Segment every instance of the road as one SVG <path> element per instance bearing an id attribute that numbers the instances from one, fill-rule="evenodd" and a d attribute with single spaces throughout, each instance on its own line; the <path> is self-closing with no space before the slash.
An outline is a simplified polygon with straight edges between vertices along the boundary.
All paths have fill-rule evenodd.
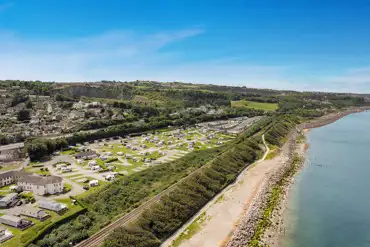
<path id="1" fill-rule="evenodd" d="M 24 143 L 22 142 L 20 143 L 16 143 L 5 145 L 1 145 L 0 147 L 0 151 L 10 150 L 13 149 L 23 148 L 24 147 Z"/>

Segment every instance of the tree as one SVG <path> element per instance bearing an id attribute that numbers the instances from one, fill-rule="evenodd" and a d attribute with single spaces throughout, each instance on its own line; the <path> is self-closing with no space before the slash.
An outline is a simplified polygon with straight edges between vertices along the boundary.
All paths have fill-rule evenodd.
<path id="1" fill-rule="evenodd" d="M 19 111 L 17 115 L 18 122 L 19 121 L 26 121 L 30 120 L 30 111 L 25 109 L 23 109 Z"/>
<path id="2" fill-rule="evenodd" d="M 118 247 L 125 246 L 146 247 L 156 247 L 160 246 L 160 241 L 151 233 L 147 231 L 143 230 L 129 230 L 122 227 L 115 229 L 113 233 L 109 235 L 107 239 L 104 242 L 103 247 Z"/>

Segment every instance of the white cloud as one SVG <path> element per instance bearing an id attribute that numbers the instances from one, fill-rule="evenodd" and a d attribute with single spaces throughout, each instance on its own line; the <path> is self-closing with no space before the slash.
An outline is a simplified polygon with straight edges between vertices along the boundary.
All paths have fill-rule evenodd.
<path id="1" fill-rule="evenodd" d="M 338 75 L 322 77 L 321 80 L 329 91 L 344 92 L 366 93 L 370 91 L 370 67 L 360 67 L 362 68 L 357 68 L 345 69 L 342 73 L 338 73 Z"/>
<path id="2" fill-rule="evenodd" d="M 236 59 L 227 59 L 192 62 L 185 63 L 181 57 L 182 53 L 177 51 L 171 52 L 161 50 L 168 45 L 201 34 L 204 30 L 197 28 L 170 32 L 164 32 L 142 35 L 128 31 L 112 31 L 98 36 L 78 38 L 55 41 L 23 39 L 12 33 L 0 33 L 0 74 L 2 79 L 44 80 L 61 81 L 95 81 L 104 79 L 109 80 L 130 80 L 143 79 L 163 81 L 181 81 L 199 83 L 242 85 L 253 87 L 278 88 L 296 88 L 294 84 L 284 80 L 285 67 L 252 65 Z M 196 50 L 181 52 L 197 52 Z"/>

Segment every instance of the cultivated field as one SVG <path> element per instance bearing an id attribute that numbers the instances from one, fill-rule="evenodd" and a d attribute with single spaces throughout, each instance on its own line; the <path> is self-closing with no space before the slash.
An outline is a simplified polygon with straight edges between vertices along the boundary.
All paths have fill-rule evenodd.
<path id="1" fill-rule="evenodd" d="M 267 111 L 274 111 L 278 109 L 278 104 L 276 103 L 269 103 L 250 101 L 244 100 L 240 100 L 238 101 L 231 101 L 231 103 L 232 107 L 239 108 L 247 108 L 260 110 Z"/>

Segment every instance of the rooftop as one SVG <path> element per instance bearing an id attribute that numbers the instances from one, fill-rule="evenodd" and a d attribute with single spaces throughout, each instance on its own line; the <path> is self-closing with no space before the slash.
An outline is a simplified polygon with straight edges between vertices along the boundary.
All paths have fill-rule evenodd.
<path id="1" fill-rule="evenodd" d="M 62 182 L 62 178 L 57 176 L 49 176 L 43 177 L 38 175 L 34 175 L 30 173 L 28 173 L 21 171 L 7 171 L 9 172 L 1 173 L 0 175 L 0 179 L 1 179 L 9 177 L 18 177 L 18 181 L 21 182 L 25 182 L 32 183 L 38 185 L 42 185 L 54 183 L 58 183 Z"/>
<path id="2" fill-rule="evenodd" d="M 0 216 L 1 219 L 4 219 L 10 221 L 17 222 L 21 220 L 23 220 L 19 217 L 10 215 L 2 215 L 4 216 Z"/>

